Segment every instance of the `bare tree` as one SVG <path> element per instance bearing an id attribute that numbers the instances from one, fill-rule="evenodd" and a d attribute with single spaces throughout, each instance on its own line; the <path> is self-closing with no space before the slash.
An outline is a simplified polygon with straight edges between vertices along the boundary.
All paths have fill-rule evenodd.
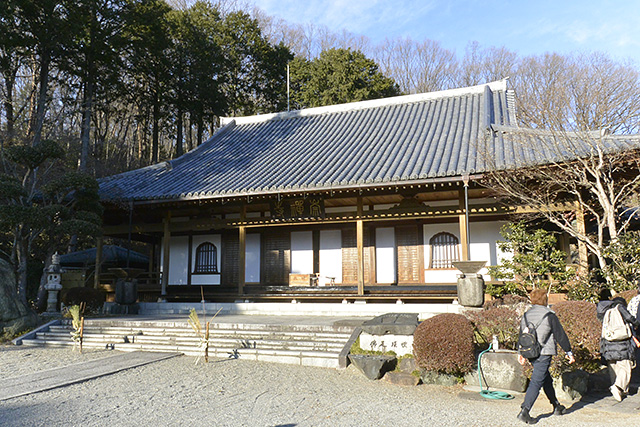
<path id="1" fill-rule="evenodd" d="M 517 54 L 503 47 L 495 47 L 483 48 L 476 40 L 468 44 L 460 66 L 460 71 L 458 85 L 463 86 L 471 86 L 499 80 L 512 76 L 517 68 Z"/>
<path id="2" fill-rule="evenodd" d="M 560 229 L 584 244 L 597 258 L 601 268 L 608 264 L 604 253 L 606 246 L 626 230 L 633 215 L 640 183 L 640 135 L 628 136 L 611 135 L 600 131 L 588 132 L 544 131 L 513 127 L 495 126 L 493 130 L 497 138 L 489 138 L 483 151 L 488 170 L 484 184 L 514 204 L 531 208 Z"/>
<path id="3" fill-rule="evenodd" d="M 517 72 L 512 80 L 517 99 L 517 113 L 520 124 L 536 128 L 551 129 L 566 122 L 565 118 L 571 116 L 569 112 L 571 103 L 566 89 L 570 80 L 570 71 L 571 63 L 566 57 L 556 54 L 544 54 L 546 55 L 528 57 L 521 60 Z"/>
<path id="4" fill-rule="evenodd" d="M 391 40 L 387 39 L 375 49 L 374 57 L 380 65 L 382 72 L 397 81 L 403 93 L 418 93 L 434 91 L 451 88 L 454 84 L 454 77 L 457 71 L 457 61 L 453 52 L 443 48 L 439 42 L 428 39 L 420 43 L 409 38 L 398 38 Z"/>

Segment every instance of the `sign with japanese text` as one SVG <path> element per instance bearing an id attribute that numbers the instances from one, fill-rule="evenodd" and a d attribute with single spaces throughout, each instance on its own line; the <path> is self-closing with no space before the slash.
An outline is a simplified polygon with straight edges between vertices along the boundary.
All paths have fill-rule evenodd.
<path id="1" fill-rule="evenodd" d="M 270 203 L 270 209 L 271 217 L 275 219 L 291 219 L 314 218 L 320 218 L 324 219 L 325 215 L 324 202 L 323 197 L 315 196 L 311 197 L 292 199 L 283 199 L 276 201 Z"/>

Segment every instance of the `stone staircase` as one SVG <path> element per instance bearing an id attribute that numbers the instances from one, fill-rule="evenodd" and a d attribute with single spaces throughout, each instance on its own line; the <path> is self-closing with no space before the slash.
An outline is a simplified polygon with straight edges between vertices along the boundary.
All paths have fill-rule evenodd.
<path id="1" fill-rule="evenodd" d="M 209 358 L 237 358 L 251 360 L 333 368 L 346 367 L 346 357 L 352 341 L 351 337 L 355 328 L 351 326 L 271 324 L 257 323 L 210 323 Z M 189 356 L 203 356 L 204 352 L 199 338 L 185 320 L 140 320 L 99 318 L 101 319 L 85 319 L 83 339 L 83 348 L 106 348 L 126 352 L 136 351 L 179 352 Z M 63 319 L 48 326 L 21 340 L 22 345 L 43 346 L 73 346 L 71 320 Z"/>

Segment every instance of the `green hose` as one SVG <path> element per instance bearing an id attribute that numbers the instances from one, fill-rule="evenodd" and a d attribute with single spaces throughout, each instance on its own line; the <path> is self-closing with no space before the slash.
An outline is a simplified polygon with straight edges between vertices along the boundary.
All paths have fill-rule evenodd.
<path id="1" fill-rule="evenodd" d="M 481 389 L 480 393 L 483 397 L 491 399 L 499 399 L 506 400 L 513 399 L 515 397 L 505 392 L 484 390 L 482 386 L 482 378 L 481 363 L 481 359 L 484 354 L 492 349 L 492 344 L 489 344 L 488 349 L 480 353 L 478 360 L 478 373 L 480 388 Z"/>

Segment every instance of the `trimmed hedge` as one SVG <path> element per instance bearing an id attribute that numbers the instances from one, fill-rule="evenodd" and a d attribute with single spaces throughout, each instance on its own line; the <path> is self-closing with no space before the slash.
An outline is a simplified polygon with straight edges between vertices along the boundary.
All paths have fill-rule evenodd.
<path id="1" fill-rule="evenodd" d="M 436 315 L 420 323 L 414 333 L 413 353 L 418 366 L 428 371 L 433 371 L 461 376 L 473 369 L 475 365 L 474 346 L 474 329 L 472 324 L 464 315 L 446 313 Z"/>
<path id="2" fill-rule="evenodd" d="M 468 317 L 475 329 L 475 334 L 476 342 L 480 348 L 485 349 L 492 340 L 493 335 L 497 335 L 501 348 L 515 350 L 517 343 L 519 332 L 519 321 L 520 317 L 517 311 L 509 307 L 499 306 L 476 312 L 469 313 Z"/>
<path id="3" fill-rule="evenodd" d="M 596 315 L 596 305 L 585 301 L 565 301 L 553 305 L 553 309 L 568 336 L 576 362 L 572 365 L 568 365 L 564 351 L 558 347 L 558 356 L 554 357 L 551 367 L 551 374 L 558 377 L 563 371 L 581 369 L 589 372 L 596 372 L 601 368 L 600 347 L 600 341 L 602 326 Z"/>

